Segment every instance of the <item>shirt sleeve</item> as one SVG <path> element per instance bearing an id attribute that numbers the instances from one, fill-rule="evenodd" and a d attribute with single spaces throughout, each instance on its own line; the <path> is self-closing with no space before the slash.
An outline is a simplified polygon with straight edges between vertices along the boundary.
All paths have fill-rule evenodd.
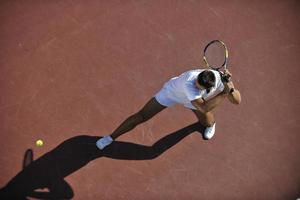
<path id="1" fill-rule="evenodd" d="M 184 88 L 184 92 L 186 95 L 189 101 L 192 101 L 196 99 L 202 98 L 204 94 L 204 90 L 200 90 L 195 87 L 192 83 L 189 82 L 185 84 Z"/>
<path id="2" fill-rule="evenodd" d="M 220 93 L 224 90 L 224 86 L 222 82 L 219 82 L 218 86 L 211 89 L 210 92 L 204 95 L 203 94 L 203 99 L 206 100 L 208 100 L 214 97 Z"/>

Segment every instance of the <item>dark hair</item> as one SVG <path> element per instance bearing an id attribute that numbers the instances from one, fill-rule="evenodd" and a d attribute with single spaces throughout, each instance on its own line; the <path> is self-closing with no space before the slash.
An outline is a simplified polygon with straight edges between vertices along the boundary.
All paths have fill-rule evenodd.
<path id="1" fill-rule="evenodd" d="M 200 85 L 205 87 L 207 89 L 213 87 L 215 83 L 215 76 L 213 72 L 208 70 L 204 70 L 206 71 L 201 72 L 198 76 L 197 80 Z"/>

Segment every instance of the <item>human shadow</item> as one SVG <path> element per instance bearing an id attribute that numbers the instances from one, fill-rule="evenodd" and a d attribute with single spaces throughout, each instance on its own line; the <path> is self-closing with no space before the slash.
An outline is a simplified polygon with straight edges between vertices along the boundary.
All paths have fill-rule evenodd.
<path id="1" fill-rule="evenodd" d="M 86 165 L 91 161 L 97 158 L 106 157 L 114 159 L 131 160 L 149 160 L 154 159 L 176 144 L 189 134 L 195 131 L 203 132 L 204 128 L 198 123 L 194 123 L 177 131 L 167 135 L 159 140 L 151 146 L 147 146 L 128 142 L 122 142 L 116 141 L 101 151 L 96 147 L 95 142 L 102 137 L 83 135 L 77 136 L 66 140 L 55 148 L 31 163 L 27 166 L 8 182 L 6 186 L 0 189 L 0 199 L 26 199 L 26 197 L 32 197 L 40 199 L 69 199 L 73 198 L 74 194 L 72 187 L 64 180 L 64 178 Z M 37 189 L 42 189 L 47 187 L 48 191 L 37 191 Z"/>

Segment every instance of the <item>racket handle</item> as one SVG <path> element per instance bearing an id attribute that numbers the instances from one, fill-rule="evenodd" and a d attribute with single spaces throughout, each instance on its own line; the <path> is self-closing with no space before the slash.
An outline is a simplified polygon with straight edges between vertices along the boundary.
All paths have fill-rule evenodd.
<path id="1" fill-rule="evenodd" d="M 222 74 L 221 77 L 222 81 L 228 83 L 229 82 L 231 77 L 229 76 L 231 75 L 226 74 Z"/>

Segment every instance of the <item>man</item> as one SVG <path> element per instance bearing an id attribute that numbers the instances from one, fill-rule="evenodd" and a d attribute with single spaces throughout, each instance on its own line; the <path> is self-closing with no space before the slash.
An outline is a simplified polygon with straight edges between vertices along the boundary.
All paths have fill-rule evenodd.
<path id="1" fill-rule="evenodd" d="M 228 97 L 229 100 L 234 104 L 240 104 L 241 100 L 241 96 L 238 90 L 234 88 L 233 82 L 230 79 L 225 81 L 221 76 L 220 73 L 214 70 L 202 69 L 195 70 L 192 70 L 185 72 L 179 76 L 171 79 L 165 83 L 163 87 L 142 109 L 125 120 L 113 133 L 98 140 L 96 144 L 99 149 L 103 149 L 114 141 L 118 137 L 134 128 L 138 125 L 150 119 L 165 108 L 170 107 L 178 103 L 183 105 L 193 111 L 202 125 L 206 127 L 203 136 L 204 139 L 211 139 L 215 132 L 215 128 L 216 124 L 212 110 L 222 102 L 224 98 Z M 224 72 L 226 77 L 232 77 L 231 73 L 228 70 Z"/>

